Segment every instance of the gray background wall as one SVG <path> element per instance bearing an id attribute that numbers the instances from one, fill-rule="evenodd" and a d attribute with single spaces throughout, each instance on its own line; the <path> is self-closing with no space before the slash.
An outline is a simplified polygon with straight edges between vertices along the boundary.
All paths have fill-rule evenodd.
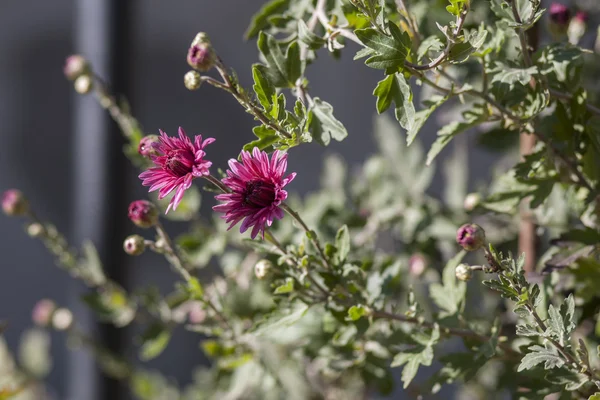
<path id="1" fill-rule="evenodd" d="M 27 194 L 42 218 L 52 220 L 62 232 L 68 232 L 73 223 L 72 216 L 72 113 L 75 102 L 92 100 L 76 97 L 62 75 L 63 59 L 74 51 L 75 0 L 2 0 L 0 8 L 0 190 L 17 186 Z M 173 134 L 180 125 L 190 134 L 200 133 L 218 138 L 210 151 L 215 166 L 224 167 L 227 159 L 236 155 L 242 144 L 252 137 L 251 128 L 255 124 L 230 96 L 207 85 L 197 92 L 189 92 L 183 87 L 182 76 L 188 69 L 185 59 L 187 47 L 197 31 L 206 31 L 225 63 L 239 72 L 241 82 L 246 86 L 251 85 L 250 64 L 258 60 L 255 42 L 243 42 L 242 37 L 251 16 L 263 2 L 259 0 L 185 0 L 175 1 L 146 0 L 134 2 L 133 34 L 131 92 L 127 94 L 134 111 L 148 133 L 156 133 L 159 128 Z M 356 47 L 351 46 L 340 61 L 335 61 L 323 50 L 316 65 L 309 67 L 310 92 L 334 104 L 337 116 L 348 128 L 349 136 L 346 141 L 323 148 L 316 144 L 306 145 L 294 151 L 290 159 L 290 168 L 300 172 L 290 190 L 304 192 L 316 187 L 322 158 L 327 151 L 341 153 L 351 163 L 362 162 L 374 149 L 371 134 L 375 99 L 370 95 L 381 73 L 352 60 Z M 30 312 L 37 299 L 48 297 L 66 305 L 81 288 L 73 285 L 67 275 L 56 268 L 40 242 L 30 240 L 22 230 L 23 220 L 2 217 L 0 223 L 0 320 L 10 320 L 10 329 L 5 333 L 10 346 L 15 349 L 20 334 L 30 323 Z M 202 361 L 200 351 L 188 351 L 197 348 L 197 339 L 180 331 L 171 345 L 174 349 L 155 360 L 152 365 L 182 382 L 189 381 L 191 367 Z M 170 289 L 173 275 L 158 257 L 146 256 L 118 267 L 125 269 L 135 286 L 151 282 Z M 63 338 L 54 334 L 53 353 L 56 365 L 49 382 L 58 394 L 65 394 L 68 366 Z M 131 200 L 144 193 L 133 169 L 129 166 L 124 172 L 132 188 L 124 195 Z M 436 130 L 430 123 L 422 134 L 427 144 L 433 140 Z M 477 153 L 470 161 L 481 166 L 486 154 Z M 205 197 L 205 210 L 212 205 L 212 199 Z M 116 148 L 114 159 L 125 157 Z M 128 231 L 113 234 L 125 238 Z M 81 0 L 81 4 L 104 0 Z M 487 169 L 479 167 L 480 178 Z M 119 218 L 127 219 L 124 208 Z"/>

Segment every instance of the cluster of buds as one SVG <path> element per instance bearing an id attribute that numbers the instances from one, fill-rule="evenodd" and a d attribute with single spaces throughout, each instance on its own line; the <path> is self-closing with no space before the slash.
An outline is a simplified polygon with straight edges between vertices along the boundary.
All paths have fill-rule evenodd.
<path id="1" fill-rule="evenodd" d="M 200 88 L 202 82 L 201 75 L 196 71 L 204 72 L 208 71 L 215 65 L 216 55 L 208 37 L 205 33 L 201 32 L 195 36 L 188 50 L 187 59 L 187 63 L 194 69 L 184 74 L 184 84 L 187 89 L 192 91 Z"/>
<path id="2" fill-rule="evenodd" d="M 20 216 L 26 214 L 29 210 L 29 204 L 27 200 L 24 196 L 19 190 L 13 189 L 9 189 L 3 193 L 1 200 L 2 205 L 2 209 L 5 214 L 9 216 Z"/>
<path id="3" fill-rule="evenodd" d="M 63 72 L 67 79 L 71 80 L 77 93 L 82 94 L 88 94 L 93 88 L 93 80 L 92 71 L 89 63 L 83 56 L 76 54 L 77 55 L 72 55 L 66 58 Z"/>

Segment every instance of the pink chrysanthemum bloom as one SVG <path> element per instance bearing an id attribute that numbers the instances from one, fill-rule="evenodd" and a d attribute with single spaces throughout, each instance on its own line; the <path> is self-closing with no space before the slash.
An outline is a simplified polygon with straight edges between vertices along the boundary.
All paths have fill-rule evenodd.
<path id="1" fill-rule="evenodd" d="M 201 135 L 196 135 L 193 142 L 185 133 L 181 126 L 178 131 L 179 137 L 170 137 L 160 129 L 159 142 L 151 144 L 159 154 L 150 156 L 155 166 L 140 174 L 143 186 L 150 186 L 149 191 L 159 190 L 159 200 L 168 195 L 171 191 L 176 190 L 175 194 L 171 200 L 166 212 L 168 213 L 171 207 L 175 210 L 181 201 L 185 191 L 190 187 L 194 178 L 210 175 L 208 170 L 213 163 L 204 159 L 205 153 L 204 148 L 216 139 L 208 138 L 203 141 Z"/>
<path id="2" fill-rule="evenodd" d="M 229 161 L 229 169 L 226 177 L 222 181 L 232 192 L 218 195 L 214 198 L 224 203 L 213 207 L 214 211 L 226 213 L 223 217 L 229 225 L 229 230 L 240 221 L 244 220 L 240 228 L 240 232 L 244 232 L 252 226 L 251 239 L 255 238 L 260 231 L 264 239 L 265 226 L 271 226 L 274 218 L 281 219 L 284 213 L 280 206 L 287 197 L 287 193 L 283 188 L 294 179 L 296 174 L 292 173 L 284 178 L 287 165 L 287 154 L 275 151 L 269 160 L 268 154 L 255 147 L 252 153 L 243 150 L 241 157 L 241 163 L 233 159 Z"/>

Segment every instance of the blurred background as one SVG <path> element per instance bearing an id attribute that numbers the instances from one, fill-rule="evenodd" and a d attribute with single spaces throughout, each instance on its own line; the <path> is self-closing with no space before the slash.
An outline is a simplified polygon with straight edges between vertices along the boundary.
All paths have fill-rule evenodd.
<path id="1" fill-rule="evenodd" d="M 94 239 L 109 275 L 129 289 L 151 282 L 168 291 L 176 277 L 160 257 L 147 254 L 139 258 L 128 258 L 121 250 L 122 240 L 136 229 L 127 219 L 128 202 L 145 197 L 136 172 L 123 155 L 118 130 L 93 98 L 76 95 L 62 72 L 65 57 L 76 52 L 90 59 L 97 73 L 108 81 L 114 92 L 125 95 L 147 134 L 163 129 L 173 136 L 180 125 L 190 136 L 199 133 L 217 138 L 210 152 L 215 167 L 226 167 L 226 160 L 237 155 L 242 145 L 251 139 L 254 122 L 228 94 L 206 85 L 194 93 L 183 86 L 183 75 L 189 70 L 185 58 L 189 44 L 198 31 L 207 32 L 224 63 L 238 72 L 242 85 L 251 86 L 250 65 L 258 60 L 255 43 L 242 40 L 252 14 L 261 7 L 263 0 L 183 0 L 175 1 L 79 0 L 3 0 L 0 9 L 0 190 L 16 187 L 25 193 L 42 219 L 53 221 L 74 246 L 86 239 Z M 131 344 L 136 332 L 117 334 L 106 327 L 95 325 L 78 299 L 85 289 L 56 268 L 41 241 L 31 240 L 23 230 L 23 220 L 1 217 L 0 222 L 0 319 L 10 322 L 5 336 L 11 349 L 17 349 L 19 336 L 31 323 L 31 311 L 36 301 L 45 296 L 73 309 L 86 328 L 135 360 L 136 354 Z M 327 149 L 315 144 L 300 146 L 290 158 L 290 169 L 300 172 L 289 190 L 304 193 L 316 187 L 324 153 L 339 153 L 352 165 L 363 161 L 375 148 L 371 137 L 375 99 L 370 95 L 381 73 L 352 60 L 356 48 L 351 44 L 337 61 L 321 50 L 317 63 L 307 69 L 311 92 L 333 104 L 336 117 L 346 125 L 350 136 L 342 143 L 333 142 Z M 91 393 L 98 392 L 98 398 L 128 398 L 116 383 L 102 380 L 87 354 L 68 351 L 61 335 L 53 333 L 52 353 L 55 364 L 48 383 L 58 399 L 94 399 Z M 165 352 L 150 365 L 183 384 L 190 380 L 193 366 L 205 362 L 196 336 L 179 330 Z M 485 151 L 473 150 L 465 161 L 471 166 L 471 186 L 487 178 L 493 158 Z M 427 147 L 446 117 L 441 113 L 422 130 L 421 139 Z M 205 195 L 202 210 L 207 213 L 215 200 Z M 462 145 L 473 143 L 473 135 L 468 135 Z M 441 185 L 439 172 L 432 190 Z M 440 162 L 453 151 L 449 148 L 440 158 Z M 167 228 L 178 231 L 177 223 Z"/>

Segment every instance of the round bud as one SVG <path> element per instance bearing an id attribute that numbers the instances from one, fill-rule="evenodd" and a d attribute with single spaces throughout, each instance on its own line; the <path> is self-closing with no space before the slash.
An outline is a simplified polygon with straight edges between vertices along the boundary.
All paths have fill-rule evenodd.
<path id="1" fill-rule="evenodd" d="M 88 75 L 82 75 L 77 78 L 76 79 L 74 83 L 74 88 L 77 93 L 82 94 L 89 94 L 93 87 L 93 82 L 92 78 Z"/>
<path id="2" fill-rule="evenodd" d="M 145 200 L 138 200 L 131 203 L 128 209 L 128 217 L 133 223 L 139 227 L 144 228 L 149 228 L 155 225 L 158 221 L 158 211 L 155 205 L 149 201 Z"/>
<path id="3" fill-rule="evenodd" d="M 481 195 L 478 193 L 470 193 L 465 197 L 463 206 L 466 211 L 471 211 L 477 207 L 481 202 Z"/>
<path id="4" fill-rule="evenodd" d="M 142 254 L 145 250 L 145 243 L 144 238 L 139 235 L 129 235 L 125 240 L 123 246 L 124 250 L 127 254 L 136 256 Z"/>
<path id="5" fill-rule="evenodd" d="M 188 71 L 184 76 L 184 84 L 187 89 L 191 91 L 197 90 L 201 87 L 202 82 L 200 74 L 196 71 Z"/>
<path id="6" fill-rule="evenodd" d="M 456 237 L 457 243 L 464 249 L 468 251 L 475 251 L 481 248 L 485 243 L 485 231 L 479 225 L 475 224 L 465 224 L 458 229 Z"/>
<path id="7" fill-rule="evenodd" d="M 37 238 L 44 235 L 45 233 L 45 229 L 43 225 L 39 223 L 35 222 L 36 223 L 32 223 L 27 226 L 27 232 L 29 236 L 33 238 Z"/>
<path id="8" fill-rule="evenodd" d="M 90 67 L 88 62 L 85 58 L 80 55 L 72 55 L 66 58 L 65 63 L 63 70 L 65 77 L 70 80 L 74 80 L 81 76 L 90 72 Z"/>
<path id="9" fill-rule="evenodd" d="M 9 216 L 18 216 L 23 215 L 29 210 L 28 202 L 20 190 L 11 189 L 4 192 L 2 196 L 2 208 L 4 213 Z"/>
<path id="10" fill-rule="evenodd" d="M 215 60 L 215 56 L 214 52 L 210 43 L 200 43 L 191 46 L 188 51 L 187 60 L 188 64 L 193 68 L 200 71 L 204 72 L 209 70 L 213 67 Z"/>
<path id="11" fill-rule="evenodd" d="M 273 265 L 271 261 L 265 259 L 261 259 L 255 264 L 255 268 L 254 268 L 257 279 L 261 280 L 267 277 L 270 271 L 273 267 Z"/>
<path id="12" fill-rule="evenodd" d="M 158 135 L 147 135 L 141 139 L 138 148 L 138 153 L 145 157 L 157 156 L 158 152 L 155 147 L 153 143 L 159 143 L 160 141 Z"/>
<path id="13" fill-rule="evenodd" d="M 191 46 L 195 46 L 201 44 L 206 44 L 210 45 L 210 40 L 208 36 L 205 32 L 199 32 L 192 41 Z"/>
<path id="14" fill-rule="evenodd" d="M 410 274 L 417 277 L 421 275 L 425 270 L 427 266 L 427 259 L 423 254 L 419 253 L 415 253 L 410 257 L 409 262 L 409 270 Z"/>
<path id="15" fill-rule="evenodd" d="M 469 265 L 465 264 L 460 264 L 456 267 L 455 271 L 455 275 L 458 280 L 463 281 L 469 281 L 472 277 L 472 270 Z"/>
<path id="16" fill-rule="evenodd" d="M 62 331 L 69 329 L 72 325 L 73 321 L 73 314 L 68 309 L 64 308 L 60 308 L 53 312 L 52 319 L 52 323 L 53 327 L 57 330 Z"/>
<path id="17" fill-rule="evenodd" d="M 586 32 L 587 26 L 586 22 L 588 18 L 587 14 L 585 12 L 579 11 L 575 16 L 570 22 L 567 29 L 567 34 L 569 42 L 574 45 L 577 45 Z"/>
<path id="18" fill-rule="evenodd" d="M 45 327 L 49 325 L 52 319 L 53 314 L 56 309 L 56 305 L 52 300 L 46 299 L 42 299 L 36 303 L 33 309 L 32 314 L 32 321 L 37 325 L 41 327 Z"/>
<path id="19" fill-rule="evenodd" d="M 199 324 L 205 321 L 207 315 L 200 302 L 194 301 L 189 305 L 188 316 L 188 321 L 192 324 Z"/>

